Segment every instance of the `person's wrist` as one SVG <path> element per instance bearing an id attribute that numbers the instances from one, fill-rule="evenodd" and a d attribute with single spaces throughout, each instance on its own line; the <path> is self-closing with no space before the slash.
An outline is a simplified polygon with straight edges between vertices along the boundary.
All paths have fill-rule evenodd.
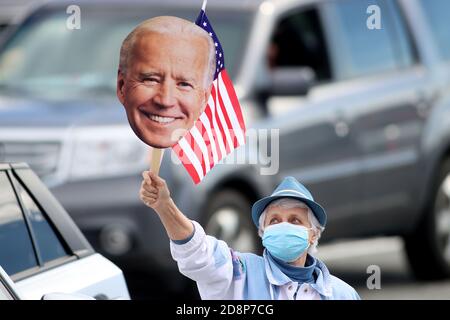
<path id="1" fill-rule="evenodd" d="M 154 209 L 157 213 L 159 215 L 166 214 L 174 203 L 171 197 L 169 197 L 165 199 L 160 199 L 162 200 L 158 201 L 158 205 L 154 207 Z"/>

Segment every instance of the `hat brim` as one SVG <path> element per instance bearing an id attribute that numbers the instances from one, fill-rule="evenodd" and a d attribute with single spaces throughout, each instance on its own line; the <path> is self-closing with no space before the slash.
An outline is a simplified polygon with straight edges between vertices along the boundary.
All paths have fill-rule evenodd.
<path id="1" fill-rule="evenodd" d="M 322 227 L 325 227 L 327 218 L 324 208 L 317 203 L 309 199 L 298 196 L 286 195 L 277 195 L 275 196 L 269 196 L 261 199 L 254 203 L 252 207 L 252 219 L 257 228 L 259 228 L 259 219 L 262 213 L 267 206 L 272 202 L 278 199 L 283 198 L 290 198 L 298 200 L 307 204 Z"/>

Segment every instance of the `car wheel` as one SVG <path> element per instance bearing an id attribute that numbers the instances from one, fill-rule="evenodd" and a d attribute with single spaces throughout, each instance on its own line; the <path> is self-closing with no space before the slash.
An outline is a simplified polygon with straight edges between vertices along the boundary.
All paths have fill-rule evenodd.
<path id="1" fill-rule="evenodd" d="M 428 205 L 425 211 L 421 222 L 413 233 L 405 237 L 405 248 L 414 275 L 419 279 L 428 280 L 445 278 L 450 276 L 450 159 L 447 159 L 441 166 L 437 180 L 433 187 L 432 194 Z"/>
<path id="2" fill-rule="evenodd" d="M 217 238 L 225 241 L 229 247 L 240 252 L 248 252 L 259 253 L 261 246 L 261 241 L 257 233 L 257 230 L 251 219 L 251 203 L 246 197 L 237 191 L 230 189 L 218 192 L 212 196 L 207 206 L 206 212 L 203 221 L 206 233 Z"/>

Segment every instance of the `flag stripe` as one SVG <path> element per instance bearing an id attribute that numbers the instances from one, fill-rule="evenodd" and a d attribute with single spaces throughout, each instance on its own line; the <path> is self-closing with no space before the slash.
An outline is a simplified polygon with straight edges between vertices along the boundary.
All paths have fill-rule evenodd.
<path id="1" fill-rule="evenodd" d="M 240 125 L 241 128 L 244 133 L 246 131 L 245 122 L 243 117 L 241 108 L 237 97 L 234 90 L 233 85 L 230 79 L 226 70 L 225 69 L 221 72 L 221 76 L 223 83 L 224 83 L 229 97 Z"/>
<path id="2" fill-rule="evenodd" d="M 200 147 L 197 143 L 193 136 L 193 131 L 195 127 L 193 127 L 188 133 L 185 137 L 188 144 L 198 160 L 202 171 L 198 173 L 204 176 L 206 171 L 206 168 L 204 158 L 202 151 Z"/>
<path id="3" fill-rule="evenodd" d="M 205 161 L 200 161 L 202 165 L 203 172 L 204 176 L 209 171 L 210 167 L 210 161 L 208 149 L 206 145 L 205 141 L 202 135 L 197 126 L 195 126 L 191 131 L 193 137 L 195 141 L 197 146 L 199 147 L 202 154 L 202 159 Z"/>
<path id="4" fill-rule="evenodd" d="M 213 159 L 213 161 L 211 161 L 211 167 L 216 163 L 220 160 L 219 159 L 216 148 L 216 143 L 217 143 L 213 137 L 212 129 L 211 124 L 208 118 L 205 113 L 200 116 L 200 120 L 204 126 L 206 130 L 210 144 L 211 152 Z"/>
<path id="5" fill-rule="evenodd" d="M 215 94 L 214 86 L 213 84 L 213 89 L 210 97 L 210 101 L 205 111 L 206 114 L 210 122 L 212 131 L 213 131 L 214 139 L 218 156 L 218 160 L 219 162 L 222 158 L 225 151 L 225 149 L 222 142 L 222 137 L 217 129 L 217 127 L 215 123 L 213 115 L 213 111 L 215 106 L 215 98 L 214 100 Z"/>
<path id="6" fill-rule="evenodd" d="M 180 143 L 179 142 L 171 148 L 173 149 L 173 150 L 178 157 L 190 176 L 193 180 L 195 184 L 197 184 L 201 181 L 199 176 L 193 165 L 187 160 L 189 159 L 185 159 L 186 156 L 184 151 L 181 147 Z"/>
<path id="7" fill-rule="evenodd" d="M 233 145 L 230 135 L 229 129 L 223 115 L 221 107 L 221 99 L 219 89 L 219 87 L 217 87 L 217 97 L 216 102 L 217 100 L 216 109 L 216 119 L 219 125 L 222 135 L 226 138 L 224 139 L 226 150 L 226 155 L 230 152 Z"/>
<path id="8" fill-rule="evenodd" d="M 216 93 L 216 89 L 217 81 L 214 82 L 216 82 L 214 86 L 214 98 L 215 96 L 214 103 L 215 107 L 214 108 L 215 111 L 213 115 L 213 123 L 217 134 L 219 135 L 218 140 L 221 149 L 222 157 L 222 158 L 227 154 L 229 153 L 229 148 L 227 142 L 224 137 L 225 137 L 225 133 L 220 120 L 218 117 L 218 112 L 219 108 L 217 107 L 218 105 L 218 101 Z"/>
<path id="9" fill-rule="evenodd" d="M 233 128 L 230 121 L 228 113 L 223 101 L 221 91 L 220 79 L 219 78 L 218 85 L 218 93 L 219 109 L 218 107 L 219 116 L 221 116 L 222 120 L 222 121 L 226 127 L 226 135 L 228 143 L 231 147 L 231 144 L 235 149 L 237 147 L 237 143 L 234 138 L 235 134 L 233 131 Z"/>
<path id="10" fill-rule="evenodd" d="M 213 149 L 214 145 L 214 141 L 211 136 L 209 132 L 211 128 L 207 128 L 205 123 L 202 120 L 204 117 L 207 121 L 207 118 L 203 116 L 201 120 L 200 117 L 198 122 L 197 120 L 197 127 L 201 135 L 202 141 L 204 142 L 206 149 L 208 159 L 208 163 L 206 165 L 206 172 L 209 172 L 212 167 L 213 167 L 215 162 L 214 159 L 214 153 Z"/>
<path id="11" fill-rule="evenodd" d="M 183 150 L 185 155 L 189 160 L 193 167 L 195 172 L 196 172 L 200 182 L 203 178 L 204 177 L 202 167 L 196 155 L 184 137 L 180 139 L 179 144 L 182 149 Z M 191 172 L 190 175 L 192 176 Z"/>
<path id="12" fill-rule="evenodd" d="M 241 145 L 245 144 L 245 139 L 243 134 L 243 130 L 235 112 L 235 109 L 229 98 L 229 94 L 225 94 L 221 97 L 223 97 L 224 106 L 226 107 L 227 113 L 231 121 L 234 134 L 237 138 L 239 143 L 239 145 Z M 228 92 L 222 80 L 221 82 L 222 76 L 223 75 L 219 75 L 219 92 Z"/>

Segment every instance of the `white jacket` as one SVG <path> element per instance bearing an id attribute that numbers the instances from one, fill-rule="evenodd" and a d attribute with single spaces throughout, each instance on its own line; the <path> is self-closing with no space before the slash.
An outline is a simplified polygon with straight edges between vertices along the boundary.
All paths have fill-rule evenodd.
<path id="1" fill-rule="evenodd" d="M 317 278 L 315 283 L 309 284 L 305 283 L 299 284 L 282 273 L 277 266 L 264 255 L 263 257 L 249 253 L 241 253 L 234 251 L 223 241 L 207 235 L 201 225 L 193 221 L 195 229 L 193 237 L 187 242 L 183 244 L 177 244 L 171 241 L 170 246 L 173 259 L 177 262 L 181 273 L 196 282 L 202 299 L 249 300 L 265 300 L 276 299 L 280 300 L 327 299 L 361 299 L 353 288 L 341 280 L 331 275 L 323 262 L 317 259 L 316 270 Z"/>

